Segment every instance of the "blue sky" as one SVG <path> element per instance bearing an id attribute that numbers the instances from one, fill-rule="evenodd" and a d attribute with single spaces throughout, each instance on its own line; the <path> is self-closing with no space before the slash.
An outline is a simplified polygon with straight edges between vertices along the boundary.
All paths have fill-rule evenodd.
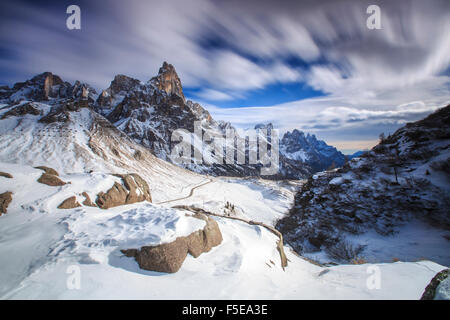
<path id="1" fill-rule="evenodd" d="M 218 1 L 207 0 L 53 1 L 19 1 L 5 0 L 0 3 L 0 85 L 11 85 L 45 71 L 50 71 L 71 82 L 81 80 L 100 90 L 108 87 L 115 74 L 123 74 L 146 81 L 156 74 L 163 61 L 173 64 L 181 78 L 186 96 L 207 108 L 215 118 L 232 122 L 236 126 L 246 128 L 262 122 L 271 122 L 283 132 L 295 128 L 309 132 L 347 152 L 370 147 L 375 144 L 380 132 L 392 132 L 406 122 L 419 119 L 450 101 L 449 65 L 450 61 L 450 1 L 441 0 L 428 1 L 412 0 L 382 1 L 349 0 L 301 1 L 236 0 Z M 75 3 L 81 7 L 81 30 L 67 30 L 66 25 L 66 7 Z M 366 9 L 372 3 L 381 8 L 381 30 L 368 30 Z"/>

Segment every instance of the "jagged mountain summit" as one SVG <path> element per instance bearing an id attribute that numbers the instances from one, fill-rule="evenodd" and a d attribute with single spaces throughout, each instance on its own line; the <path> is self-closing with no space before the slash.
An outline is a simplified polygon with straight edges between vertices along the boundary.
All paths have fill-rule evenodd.
<path id="1" fill-rule="evenodd" d="M 285 239 L 299 252 L 323 261 L 346 262 L 361 259 L 371 261 L 414 260 L 426 258 L 448 265 L 450 261 L 450 196 L 450 105 L 419 121 L 408 124 L 383 140 L 371 150 L 348 162 L 341 168 L 314 175 L 308 179 L 296 196 L 295 203 L 290 215 L 279 222 L 278 228 L 285 235 Z"/>
<path id="2" fill-rule="evenodd" d="M 217 135 L 226 136 L 226 130 L 233 130 L 238 135 L 236 129 L 229 123 L 214 120 L 206 109 L 197 103 L 185 99 L 182 88 L 181 82 L 173 66 L 164 62 L 157 75 L 144 84 L 138 80 L 121 75 L 115 77 L 108 89 L 104 90 L 97 100 L 96 110 L 105 116 L 121 130 L 126 133 L 137 142 L 151 149 L 159 158 L 172 162 L 170 151 L 172 146 L 171 135 L 177 129 L 184 129 L 190 132 L 194 132 L 194 125 L 196 121 L 201 122 L 202 129 L 211 131 Z M 345 161 L 344 157 L 339 151 L 313 136 L 308 135 L 306 140 L 301 140 L 297 130 L 292 133 L 286 133 L 280 141 L 279 172 L 269 177 L 277 179 L 290 178 L 297 179 L 306 177 L 314 172 L 326 169 L 331 165 L 341 166 Z M 243 164 L 214 164 L 197 163 L 193 162 L 183 166 L 197 172 L 216 175 L 247 176 L 260 175 L 260 166 L 247 163 Z M 273 125 L 256 125 L 254 129 L 262 129 L 273 130 Z M 202 151 L 204 158 L 214 158 L 213 154 L 206 154 Z M 237 153 L 247 153 L 248 159 L 248 150 L 236 150 Z M 299 158 L 300 153 L 305 156 Z"/>
<path id="3" fill-rule="evenodd" d="M 255 148 L 245 135 L 240 134 L 230 123 L 214 120 L 208 111 L 199 104 L 186 99 L 184 95 L 181 81 L 174 67 L 165 61 L 157 74 L 146 82 L 123 75 L 116 75 L 108 88 L 97 95 L 96 90 L 86 84 L 76 81 L 74 85 L 64 81 L 59 76 L 46 72 L 22 83 L 16 83 L 12 88 L 4 87 L 0 88 L 0 101 L 9 105 L 18 104 L 22 101 L 41 102 L 55 107 L 41 121 L 52 121 L 53 117 L 67 118 L 67 111 L 76 110 L 80 107 L 89 107 L 92 111 L 103 116 L 122 132 L 126 134 L 137 143 L 149 149 L 159 158 L 195 172 L 217 176 L 262 176 L 273 179 L 302 179 L 315 172 L 327 169 L 332 165 L 341 166 L 345 161 L 344 156 L 334 148 L 308 134 L 296 130 L 286 133 L 279 141 L 279 167 L 276 173 L 264 176 L 261 170 L 264 164 L 251 162 L 249 154 L 251 148 Z M 187 160 L 182 163 L 178 162 L 172 151 L 178 141 L 173 141 L 173 133 L 178 130 L 193 133 L 198 129 L 201 136 L 205 132 L 223 144 L 223 152 L 218 152 L 211 143 L 200 138 L 193 138 L 192 151 Z M 260 131 L 265 129 L 269 134 L 274 127 L 270 124 L 256 126 L 259 141 L 266 141 L 270 145 L 267 138 L 261 135 Z M 229 151 L 233 152 L 233 159 L 244 159 L 244 161 L 225 162 Z M 226 134 L 231 131 L 236 137 L 236 141 L 226 141 Z M 201 154 L 200 161 L 195 155 Z M 221 161 L 216 160 L 222 157 Z M 196 128 L 197 123 L 200 128 Z"/>
<path id="4" fill-rule="evenodd" d="M 22 84 L 2 92 L 4 98 L 0 102 L 0 162 L 11 163 L 32 166 L 49 166 L 61 173 L 85 172 L 97 172 L 118 174 L 139 172 L 142 177 L 151 184 L 152 189 L 163 197 L 160 201 L 175 196 L 179 191 L 179 185 L 202 181 L 204 178 L 160 159 L 153 155 L 150 150 L 137 143 L 110 123 L 107 119 L 93 110 L 91 106 L 97 98 L 87 85 L 82 85 L 77 82 L 73 85 L 60 81 L 59 77 L 45 72 Z M 172 172 L 173 176 L 167 178 L 167 172 Z M 53 82 L 53 85 L 45 85 Z"/>
<path id="5" fill-rule="evenodd" d="M 280 152 L 287 158 L 294 160 L 300 161 L 307 164 L 316 172 L 328 169 L 332 166 L 339 167 L 343 165 L 346 161 L 345 156 L 334 147 L 328 145 L 323 141 L 317 139 L 315 135 L 306 134 L 303 132 L 295 129 L 291 132 L 286 132 L 283 137 L 280 143 L 281 148 Z"/>
<path id="6" fill-rule="evenodd" d="M 47 101 L 55 99 L 63 99 L 86 100 L 90 103 L 93 103 L 96 97 L 96 90 L 87 84 L 76 81 L 73 85 L 68 82 L 63 81 L 60 77 L 49 72 L 44 72 L 24 82 L 18 82 L 11 88 L 6 86 L 0 87 L 0 101 L 12 103 L 17 103 L 24 100 L 37 101 Z"/>
<path id="7" fill-rule="evenodd" d="M 55 75 L 45 75 L 15 88 L 2 88 L 0 106 L 0 234 L 0 256 L 5 257 L 0 275 L 0 298 L 5 299 L 40 298 L 44 299 L 111 298 L 176 299 L 195 298 L 240 299 L 244 298 L 265 299 L 281 298 L 292 299 L 318 299 L 367 298 L 382 299 L 403 298 L 418 299 L 433 276 L 446 268 L 430 261 L 374 265 L 383 275 L 383 283 L 393 283 L 378 290 L 368 290 L 366 284 L 368 265 L 345 266 L 323 267 L 305 260 L 285 246 L 284 251 L 289 264 L 285 271 L 280 262 L 279 237 L 265 228 L 255 226 L 254 221 L 260 221 L 271 226 L 286 213 L 292 203 L 295 186 L 302 182 L 204 176 L 163 161 L 122 131 L 94 109 L 97 98 L 90 90 L 72 90 L 73 86 L 57 80 Z M 224 239 L 207 254 L 196 259 L 190 253 L 177 273 L 170 275 L 143 270 L 135 259 L 124 255 L 124 250 L 172 244 L 181 237 L 201 236 L 207 225 L 184 208 L 196 206 L 212 212 Z M 121 76 L 110 91 L 100 95 L 107 100 L 121 101 L 132 98 L 127 87 L 147 86 Z M 68 290 L 67 272 L 76 265 L 83 276 L 81 290 Z M 158 91 L 155 96 L 182 101 L 183 97 L 173 93 L 174 84 Z M 105 103 L 104 111 L 107 116 L 115 110 Z M 231 129 L 229 124 L 216 122 L 219 129 Z M 127 112 L 129 104 L 123 104 L 118 113 Z M 233 217 L 242 218 L 249 223 L 234 221 Z M 44 184 L 43 175 L 52 176 Z M 202 116 L 202 109 L 198 109 L 197 118 Z"/>
<path id="8" fill-rule="evenodd" d="M 181 82 L 173 66 L 164 62 L 157 75 L 145 83 L 123 75 L 116 76 L 109 87 L 100 94 L 94 107 L 96 111 L 103 115 L 119 129 L 128 135 L 136 142 L 150 149 L 157 157 L 170 162 L 175 162 L 171 156 L 171 150 L 173 146 L 172 135 L 174 131 L 181 129 L 193 133 L 195 129 L 195 122 L 199 123 L 202 130 L 212 132 L 218 136 L 224 136 L 226 129 L 235 130 L 230 124 L 215 121 L 207 111 L 197 103 L 185 99 L 182 89 Z M 246 165 L 235 165 L 211 163 L 207 165 L 195 162 L 191 153 L 192 161 L 181 166 L 196 172 L 217 175 L 246 176 L 254 176 L 258 174 L 258 166 Z M 213 158 L 210 152 L 202 150 L 202 146 L 197 143 L 193 145 L 206 158 Z"/>

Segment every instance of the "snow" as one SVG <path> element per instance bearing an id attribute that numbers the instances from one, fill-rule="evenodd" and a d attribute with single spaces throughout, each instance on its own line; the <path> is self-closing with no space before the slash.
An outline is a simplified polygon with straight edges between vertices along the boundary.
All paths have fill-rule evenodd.
<path id="1" fill-rule="evenodd" d="M 61 174 L 70 173 L 83 173 L 92 171 L 99 173 L 137 173 L 149 183 L 153 200 L 157 202 L 177 197 L 181 189 L 188 185 L 205 180 L 202 176 L 195 174 L 158 159 L 147 150 L 117 132 L 104 132 L 105 128 L 98 122 L 102 117 L 86 107 L 77 112 L 71 112 L 69 121 L 65 123 L 56 123 L 46 124 L 38 122 L 41 116 L 26 115 L 19 118 L 14 116 L 0 120 L 0 162 L 33 166 L 45 165 L 55 169 Z M 50 111 L 51 106 L 46 104 L 33 102 L 33 105 L 45 115 Z M 95 142 L 98 148 L 104 153 L 105 157 L 95 153 L 90 145 L 91 140 Z M 133 157 L 136 151 L 140 151 L 144 156 L 144 160 L 137 160 Z M 119 152 L 119 156 L 110 151 L 113 146 Z M 8 108 L 0 111 L 7 112 Z"/>
<path id="2" fill-rule="evenodd" d="M 418 299 L 431 278 L 445 267 L 429 261 L 321 267 L 310 263 L 292 252 L 289 246 L 284 247 L 290 263 L 284 272 L 281 267 L 279 254 L 276 248 L 277 237 L 265 228 L 215 216 L 223 236 L 223 243 L 197 258 L 188 255 L 181 269 L 175 275 L 141 270 L 133 258 L 127 258 L 119 250 L 168 242 L 204 227 L 204 221 L 186 215 L 186 211 L 170 208 L 177 202 L 158 205 L 146 202 L 112 208 L 108 210 L 86 207 L 64 210 L 55 209 L 58 201 L 69 195 L 89 188 L 92 194 L 114 182 L 115 177 L 101 173 L 84 173 L 62 174 L 60 178 L 73 183 L 60 187 L 51 187 L 35 182 L 42 171 L 24 165 L 1 163 L 0 170 L 13 174 L 13 179 L 1 178 L 0 191 L 13 190 L 13 200 L 6 214 L 0 217 L 0 299 Z M 278 216 L 286 212 L 293 193 L 293 186 L 279 186 L 274 182 L 240 179 L 222 178 L 198 187 L 185 202 L 198 203 L 209 198 L 211 208 L 218 210 L 222 195 L 241 208 L 241 213 L 258 221 L 274 222 L 270 215 Z M 380 273 L 380 289 L 371 289 L 367 284 L 372 268 Z M 80 271 L 80 288 L 76 289 L 67 285 L 74 269 Z"/>
<path id="3" fill-rule="evenodd" d="M 0 193 L 11 191 L 13 199 L 8 208 L 8 212 L 0 217 L 0 299 L 254 299 L 418 299 L 433 276 L 446 267 L 430 261 L 402 262 L 391 263 L 392 255 L 401 260 L 410 260 L 419 247 L 424 257 L 444 264 L 446 257 L 441 254 L 447 240 L 438 232 L 429 233 L 419 221 L 402 229 L 391 238 L 384 238 L 368 233 L 364 235 L 371 264 L 324 267 L 313 264 L 294 253 L 288 244 L 283 247 L 290 262 L 284 272 L 280 265 L 280 257 L 276 247 L 278 238 L 265 228 L 222 217 L 215 217 L 223 236 L 223 243 L 197 258 L 188 255 L 178 273 L 168 274 L 141 270 L 134 259 L 125 257 L 120 250 L 170 242 L 204 227 L 205 221 L 192 217 L 188 211 L 174 209 L 175 205 L 192 205 L 219 214 L 227 214 L 272 225 L 287 214 L 292 205 L 296 191 L 303 181 L 270 181 L 254 178 L 211 177 L 190 172 L 155 158 L 145 149 L 115 131 L 104 131 L 98 116 L 91 109 L 84 108 L 72 113 L 67 123 L 42 124 L 37 121 L 41 116 L 28 115 L 0 120 L 0 171 L 11 173 L 14 179 L 0 178 Z M 107 190 L 120 179 L 113 173 L 139 173 L 148 182 L 154 203 L 143 202 L 104 210 L 85 206 L 68 210 L 56 209 L 67 197 L 76 196 L 80 204 L 84 199 L 80 193 L 87 192 L 94 201 L 98 192 Z M 52 187 L 36 182 L 42 172 L 32 166 L 46 165 L 59 171 L 61 180 L 71 183 L 58 187 Z M 80 270 L 81 288 L 72 289 L 67 285 L 74 267 Z M 367 284 L 371 270 L 379 271 L 380 289 L 372 289 Z M 51 105 L 35 104 L 44 115 L 50 111 Z M 136 150 L 143 154 L 141 161 L 134 158 Z M 104 156 L 99 155 L 91 144 L 103 152 Z M 228 202 L 232 204 L 234 211 L 224 206 Z M 324 173 L 315 175 L 318 180 Z M 0 115 L 8 111 L 0 109 Z"/>

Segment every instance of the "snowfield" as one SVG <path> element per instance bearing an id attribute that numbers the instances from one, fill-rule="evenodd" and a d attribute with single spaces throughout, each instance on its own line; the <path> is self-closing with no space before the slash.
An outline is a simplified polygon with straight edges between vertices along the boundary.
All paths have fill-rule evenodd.
<path id="1" fill-rule="evenodd" d="M 166 243 L 204 227 L 204 221 L 187 216 L 187 211 L 170 208 L 182 200 L 159 204 L 139 203 L 104 210 L 90 206 L 66 210 L 56 209 L 57 205 L 67 197 L 89 189 L 93 200 L 96 192 L 109 188 L 114 182 L 115 177 L 98 173 L 83 173 L 61 174 L 61 179 L 72 183 L 59 187 L 51 187 L 36 182 L 42 171 L 28 166 L 0 162 L 0 171 L 11 173 L 14 179 L 0 178 L 0 192 L 13 191 L 13 199 L 6 214 L 0 216 L 0 298 L 5 299 L 419 299 L 431 278 L 445 267 L 429 261 L 323 267 L 313 264 L 297 255 L 286 245 L 285 250 L 289 263 L 284 272 L 281 267 L 279 254 L 276 248 L 277 237 L 264 228 L 225 218 L 215 217 L 223 236 L 223 243 L 197 258 L 188 255 L 178 273 L 170 274 L 141 270 L 134 259 L 124 256 L 120 250 L 144 245 Z M 274 182 L 241 179 L 221 178 L 197 188 L 183 203 L 201 205 L 216 212 L 223 210 L 223 198 L 235 204 L 237 215 L 255 220 L 271 223 L 286 212 L 293 197 L 293 187 L 279 186 Z M 379 289 L 371 285 L 374 275 L 379 275 Z M 74 274 L 79 275 L 79 287 L 72 285 Z M 187 192 L 179 197 L 189 196 Z"/>
<path id="2" fill-rule="evenodd" d="M 100 102 L 89 97 L 89 88 L 79 85 L 49 88 L 50 79 L 62 80 L 46 73 L 33 78 L 25 88 L 4 99 L 9 103 L 0 107 L 0 172 L 8 173 L 0 177 L 1 210 L 13 194 L 6 213 L 0 216 L 0 299 L 419 299 L 432 278 L 448 264 L 448 238 L 444 232 L 430 231 L 423 221 L 414 221 L 400 228 L 393 236 L 383 237 L 367 231 L 352 239 L 351 233 L 346 240 L 368 244 L 365 253 L 370 263 L 324 266 L 294 252 L 286 240 L 294 246 L 297 239 L 324 228 L 327 241 L 339 225 L 329 219 L 339 216 L 346 227 L 354 224 L 346 215 L 334 215 L 331 208 L 338 204 L 355 208 L 354 192 L 346 193 L 351 181 L 355 191 L 369 189 L 379 197 L 390 195 L 385 190 L 397 190 L 404 197 L 385 202 L 391 205 L 411 194 L 419 194 L 424 201 L 434 193 L 419 189 L 423 180 L 412 180 L 408 176 L 413 168 L 416 178 L 425 176 L 437 187 L 448 188 L 448 181 L 435 172 L 445 170 L 445 156 L 434 155 L 434 168 L 414 160 L 405 165 L 398 182 L 394 185 L 391 170 L 361 165 L 360 160 L 351 161 L 356 166 L 340 173 L 338 169 L 315 174 L 311 179 L 292 181 L 271 181 L 254 178 L 213 177 L 186 170 L 157 158 L 154 151 L 165 152 L 161 146 L 151 151 L 128 133 L 142 133 L 137 127 L 126 133 L 120 122 L 118 128 L 97 112 Z M 168 243 L 206 227 L 205 221 L 192 217 L 192 208 L 203 209 L 214 215 L 223 237 L 223 242 L 196 258 L 188 255 L 178 272 L 171 274 L 141 270 L 134 258 L 124 256 L 121 250 Z M 100 193 L 123 181 L 116 174 L 138 174 L 149 186 L 152 201 L 123 205 L 104 210 L 97 207 L 82 206 L 71 209 L 56 209 L 63 201 L 74 196 L 79 203 L 84 202 L 84 191 L 94 202 Z M 315 225 L 308 229 L 306 216 L 298 214 L 294 234 L 283 233 L 287 266 L 283 271 L 277 235 L 269 230 L 288 215 L 294 204 L 296 209 L 312 210 L 309 222 Z M 368 226 L 379 225 L 378 231 L 386 231 L 390 217 L 387 209 L 380 218 L 368 210 L 379 210 L 379 205 L 366 202 L 374 197 L 360 196 L 361 210 Z M 329 199 L 330 205 L 297 202 L 300 188 L 310 185 L 312 197 L 321 190 L 337 196 Z M 59 171 L 59 178 L 68 184 L 60 186 L 50 186 L 36 182 L 43 173 L 35 166 L 47 166 Z M 182 111 L 175 102 L 181 97 L 163 94 L 169 105 L 161 105 L 165 120 L 173 121 Z M 205 110 L 191 103 L 191 118 L 207 119 L 209 115 Z M 316 252 L 304 252 L 318 261 L 330 262 Z M 322 151 L 331 155 L 335 149 L 319 142 Z M 118 76 L 119 82 L 126 87 L 134 79 Z M 114 104 L 124 99 L 119 90 L 110 103 Z M 300 169 L 287 160 L 286 172 Z M 361 166 L 358 180 L 350 172 Z M 421 156 L 415 145 L 410 145 L 414 156 Z M 423 254 L 435 263 L 416 256 Z M 142 108 L 142 101 L 130 107 Z M 375 179 L 367 179 L 372 169 Z M 174 113 L 166 118 L 167 109 Z M 107 100 L 108 92 L 100 96 Z M 154 113 L 154 107 L 145 111 Z M 146 199 L 151 199 L 146 189 Z M 394 257 L 401 261 L 392 263 Z"/>

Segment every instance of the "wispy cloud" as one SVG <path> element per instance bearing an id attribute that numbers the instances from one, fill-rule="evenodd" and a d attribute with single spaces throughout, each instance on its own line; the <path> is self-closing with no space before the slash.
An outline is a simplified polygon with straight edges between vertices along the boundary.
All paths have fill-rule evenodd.
<path id="1" fill-rule="evenodd" d="M 185 87 L 194 89 L 194 98 L 218 104 L 248 97 L 250 92 L 267 88 L 272 85 L 297 83 L 324 93 L 325 97 L 304 100 L 271 107 L 235 108 L 231 110 L 212 107 L 216 116 L 242 126 L 271 121 L 285 130 L 296 127 L 318 132 L 325 137 L 337 139 L 358 139 L 357 134 L 372 139 L 382 130 L 392 130 L 401 123 L 414 119 L 449 101 L 450 31 L 450 2 L 445 0 L 423 1 L 419 0 L 377 1 L 381 9 L 382 30 L 369 30 L 366 26 L 366 7 L 374 1 L 363 0 L 283 1 L 256 0 L 240 1 L 184 0 L 79 1 L 82 13 L 82 30 L 70 31 L 65 28 L 66 12 L 63 2 L 53 5 L 20 0 L 0 2 L 0 22 L 3 31 L 0 36 L 0 83 L 8 84 L 25 79 L 41 71 L 52 71 L 71 81 L 78 79 L 88 82 L 100 89 L 107 87 L 115 74 L 123 73 L 145 81 L 155 74 L 163 60 L 174 64 Z M 420 105 L 420 112 L 414 106 Z"/>

